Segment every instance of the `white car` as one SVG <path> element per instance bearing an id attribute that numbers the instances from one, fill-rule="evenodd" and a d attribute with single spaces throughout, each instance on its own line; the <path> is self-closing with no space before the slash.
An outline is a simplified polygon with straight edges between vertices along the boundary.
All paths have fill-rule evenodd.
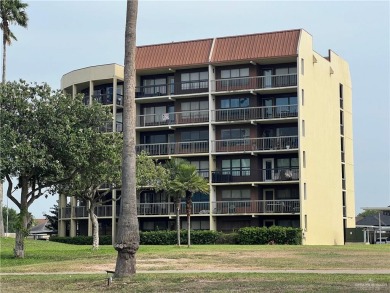
<path id="1" fill-rule="evenodd" d="M 380 239 L 381 238 L 377 238 L 375 243 L 378 244 L 390 244 L 390 237 L 383 237 Z"/>

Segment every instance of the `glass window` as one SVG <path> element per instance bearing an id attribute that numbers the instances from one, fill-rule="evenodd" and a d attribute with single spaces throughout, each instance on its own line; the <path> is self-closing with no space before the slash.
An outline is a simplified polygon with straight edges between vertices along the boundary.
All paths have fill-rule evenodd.
<path id="1" fill-rule="evenodd" d="M 204 71 L 200 72 L 182 73 L 181 76 L 182 85 L 181 86 L 183 90 L 192 89 L 207 88 L 208 86 L 208 71 Z M 199 82 L 202 81 L 203 79 L 203 82 Z"/>
<path id="2" fill-rule="evenodd" d="M 222 199 L 225 200 L 238 200 L 236 201 L 242 200 L 246 200 L 250 199 L 250 190 L 248 189 L 244 189 L 242 190 L 222 190 Z"/>

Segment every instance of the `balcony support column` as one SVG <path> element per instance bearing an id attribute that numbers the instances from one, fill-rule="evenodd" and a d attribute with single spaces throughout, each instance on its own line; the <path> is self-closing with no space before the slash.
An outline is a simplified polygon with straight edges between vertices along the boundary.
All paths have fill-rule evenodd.
<path id="1" fill-rule="evenodd" d="M 70 237 L 75 237 L 77 232 L 76 230 L 77 230 L 76 220 L 74 219 L 76 216 L 74 212 L 74 208 L 77 206 L 77 202 L 75 197 L 71 197 L 70 202 L 71 212 L 70 229 Z"/>
<path id="2" fill-rule="evenodd" d="M 66 223 L 64 219 L 63 221 L 64 216 L 63 211 L 66 207 L 66 195 L 62 194 L 60 194 L 59 197 L 59 206 L 58 211 L 59 213 L 58 234 L 61 237 L 65 237 L 66 235 Z"/>
<path id="3" fill-rule="evenodd" d="M 116 118 L 117 106 L 117 79 L 115 76 L 113 79 L 113 104 L 112 113 L 113 117 L 112 121 L 113 125 L 112 126 L 113 132 L 117 132 L 116 125 L 117 120 L 116 122 L 117 116 Z"/>
<path id="4" fill-rule="evenodd" d="M 94 89 L 94 85 L 92 80 L 90 80 L 89 83 L 89 104 L 92 104 L 93 98 Z"/>
<path id="5" fill-rule="evenodd" d="M 112 232 L 111 230 L 112 236 L 112 244 L 114 244 L 116 240 L 116 200 L 115 202 L 117 190 L 115 189 L 113 189 L 112 192 L 112 215 L 111 222 Z"/>

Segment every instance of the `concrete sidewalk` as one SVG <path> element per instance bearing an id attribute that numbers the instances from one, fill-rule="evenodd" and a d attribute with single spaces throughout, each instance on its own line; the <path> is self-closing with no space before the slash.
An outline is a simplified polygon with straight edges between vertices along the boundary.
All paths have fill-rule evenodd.
<path id="1" fill-rule="evenodd" d="M 271 274 L 275 273 L 298 274 L 344 274 L 365 275 L 388 274 L 390 279 L 390 269 L 374 269 L 372 270 L 368 269 L 360 270 L 344 269 L 338 270 L 332 269 L 330 270 L 166 270 L 146 271 L 140 270 L 136 272 L 139 274 L 178 274 L 211 273 L 248 273 Z M 30 275 L 79 275 L 102 274 L 106 274 L 106 271 L 98 271 L 88 272 L 82 271 L 84 272 L 37 272 L 15 273 L 10 272 L 0 273 L 0 276 L 7 276 Z"/>

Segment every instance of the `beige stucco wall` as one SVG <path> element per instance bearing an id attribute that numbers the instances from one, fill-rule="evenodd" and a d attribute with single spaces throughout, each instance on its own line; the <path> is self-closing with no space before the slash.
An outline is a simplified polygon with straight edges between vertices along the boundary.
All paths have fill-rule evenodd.
<path id="1" fill-rule="evenodd" d="M 124 67 L 120 65 L 116 64 L 107 64 L 101 65 L 93 66 L 75 70 L 68 73 L 64 75 L 61 79 L 61 89 L 67 88 L 71 86 L 86 82 L 103 80 L 116 78 L 122 80 L 123 80 L 124 76 Z"/>
<path id="2" fill-rule="evenodd" d="M 345 99 L 351 101 L 351 82 L 347 63 L 332 52 L 330 62 L 312 50 L 312 36 L 302 30 L 298 50 L 299 86 L 298 91 L 300 96 L 299 107 L 299 122 L 301 179 L 300 183 L 301 197 L 301 224 L 304 231 L 304 244 L 318 244 L 339 245 L 344 244 L 343 227 L 342 192 L 341 167 L 340 115 L 339 83 L 344 84 Z M 346 130 L 348 134 L 348 142 L 346 141 L 346 153 L 348 157 L 348 164 L 346 169 L 348 181 L 349 193 L 353 193 L 353 162 L 352 143 L 352 130 L 351 111 L 344 117 L 349 124 Z M 354 213 L 354 203 L 351 195 L 347 204 L 349 213 Z M 301 70 L 301 59 L 304 59 L 304 74 Z M 302 120 L 305 124 L 305 135 L 303 135 Z M 304 92 L 304 105 L 302 105 L 302 88 Z M 306 183 L 306 200 L 304 193 L 304 183 Z M 304 164 L 303 151 L 305 154 L 306 168 Z"/>

